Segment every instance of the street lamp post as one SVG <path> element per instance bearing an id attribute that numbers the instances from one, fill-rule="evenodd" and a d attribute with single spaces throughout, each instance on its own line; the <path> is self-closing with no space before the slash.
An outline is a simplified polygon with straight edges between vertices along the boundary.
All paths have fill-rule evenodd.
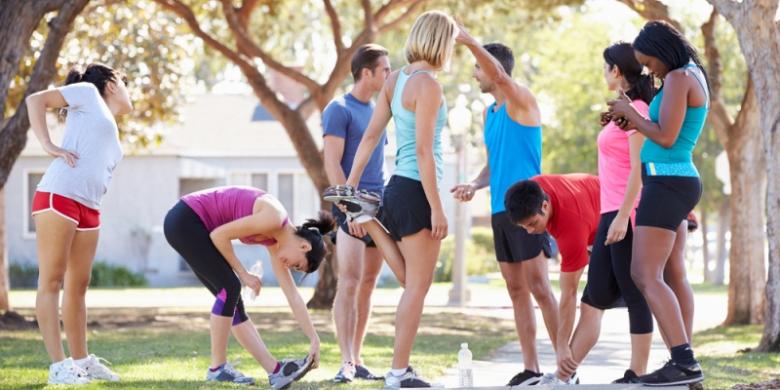
<path id="1" fill-rule="evenodd" d="M 455 201 L 455 222 L 454 226 L 455 242 L 455 254 L 452 269 L 453 286 L 450 291 L 448 305 L 463 307 L 468 303 L 469 295 L 466 285 L 466 276 L 465 249 L 467 238 L 467 227 L 468 223 L 466 213 L 467 207 L 463 202 Z M 468 131 L 472 123 L 472 114 L 466 105 L 466 97 L 461 93 L 457 98 L 455 106 L 448 114 L 448 123 L 455 142 L 457 157 L 457 183 L 465 183 L 467 171 L 466 150 Z"/>

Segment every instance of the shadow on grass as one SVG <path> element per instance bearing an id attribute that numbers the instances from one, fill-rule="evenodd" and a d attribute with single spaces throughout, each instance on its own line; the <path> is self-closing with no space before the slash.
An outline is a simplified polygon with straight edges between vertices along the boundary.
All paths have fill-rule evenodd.
<path id="1" fill-rule="evenodd" d="M 718 327 L 699 332 L 694 335 L 694 341 L 697 353 L 697 357 L 700 361 L 705 375 L 705 389 L 727 389 L 739 384 L 745 384 L 762 382 L 780 377 L 780 354 L 753 352 L 749 350 L 757 345 L 761 337 L 762 327 L 758 325 L 749 325 L 745 326 Z"/>
<path id="2" fill-rule="evenodd" d="M 208 326 L 203 324 L 202 318 L 208 318 L 208 313 L 165 312 L 158 310 L 130 309 L 110 312 L 90 311 L 90 320 L 99 325 L 89 329 L 90 353 L 110 359 L 113 369 L 123 378 L 121 383 L 100 382 L 83 388 L 162 389 L 181 389 L 214 388 L 215 384 L 203 381 L 210 359 Z M 411 364 L 428 378 L 435 378 L 456 362 L 460 342 L 468 342 L 475 358 L 482 358 L 514 337 L 514 328 L 511 321 L 472 316 L 452 311 L 424 315 L 413 351 Z M 0 389 L 43 388 L 47 377 L 48 360 L 37 330 L 4 332 L 0 340 Z M 256 310 L 249 313 L 264 341 L 276 358 L 303 357 L 308 353 L 309 344 L 289 312 Z M 340 355 L 330 322 L 330 311 L 313 311 L 312 315 L 321 339 L 320 368 L 312 371 L 301 381 L 294 384 L 296 389 L 329 388 L 333 386 L 331 380 L 340 366 Z M 390 311 L 379 311 L 372 317 L 362 352 L 363 360 L 367 366 L 381 374 L 391 365 L 394 337 L 394 313 Z M 266 372 L 231 338 L 227 359 L 232 362 L 240 360 L 238 368 L 247 375 L 255 377 L 261 388 L 268 388 Z M 381 388 L 382 382 L 357 382 L 350 384 L 350 388 Z M 138 317 L 149 321 L 145 326 L 138 326 Z M 236 385 L 220 384 L 217 388 L 236 388 Z M 128 319 L 126 328 L 118 318 Z"/>

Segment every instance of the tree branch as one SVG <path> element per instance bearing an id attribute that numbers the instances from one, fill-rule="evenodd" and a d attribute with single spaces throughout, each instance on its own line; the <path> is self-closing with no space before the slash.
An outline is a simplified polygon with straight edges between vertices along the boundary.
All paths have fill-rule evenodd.
<path id="1" fill-rule="evenodd" d="M 709 3 L 721 14 L 729 20 L 733 20 L 733 19 L 738 11 L 739 4 L 732 0 L 708 0 Z"/>
<path id="2" fill-rule="evenodd" d="M 250 18 L 252 13 L 257 6 L 260 2 L 260 0 L 243 0 L 241 7 L 237 9 L 237 13 L 239 21 L 242 26 L 246 27 Z"/>
<path id="3" fill-rule="evenodd" d="M 320 85 L 317 82 L 298 71 L 290 67 L 285 66 L 274 59 L 259 47 L 249 36 L 245 28 L 240 23 L 234 9 L 231 4 L 230 0 L 222 0 L 223 12 L 225 13 L 226 19 L 240 49 L 243 54 L 259 58 L 270 68 L 278 72 L 287 76 L 303 85 L 312 93 L 320 89 Z"/>
<path id="4" fill-rule="evenodd" d="M 378 30 L 380 34 L 395 28 L 407 18 L 411 15 L 416 12 L 418 8 L 422 5 L 423 1 L 418 1 L 409 6 L 405 12 L 397 18 L 381 26 Z"/>
<path id="5" fill-rule="evenodd" d="M 722 145 L 728 150 L 728 144 L 733 141 L 731 134 L 733 127 L 733 121 L 726 108 L 721 95 L 721 72 L 720 53 L 717 47 L 715 37 L 715 28 L 718 16 L 717 10 L 713 7 L 710 17 L 701 27 L 704 40 L 704 54 L 707 60 L 707 70 L 709 74 L 710 87 L 711 91 L 710 100 L 710 114 L 708 120 L 713 127 Z"/>
<path id="6" fill-rule="evenodd" d="M 658 0 L 617 0 L 624 4 L 644 18 L 648 20 L 663 20 L 671 24 L 681 32 L 685 32 L 683 26 L 677 21 L 670 17 L 669 10 L 665 4 Z"/>
<path id="7" fill-rule="evenodd" d="M 701 29 L 704 40 L 704 49 L 705 57 L 707 58 L 711 92 L 714 99 L 719 99 L 722 84 L 721 79 L 721 72 L 720 53 L 717 47 L 715 36 L 715 28 L 719 13 L 714 6 L 707 22 L 701 25 Z"/>
<path id="8" fill-rule="evenodd" d="M 375 24 L 375 17 L 371 5 L 370 0 L 362 0 L 361 4 L 364 14 L 364 29 L 360 36 L 365 34 L 371 37 L 371 40 L 373 40 Z"/>
<path id="9" fill-rule="evenodd" d="M 341 26 L 338 14 L 332 4 L 331 0 L 324 0 L 323 3 L 331 23 L 333 38 L 337 54 L 344 50 L 344 45 L 342 39 L 342 35 Z"/>
<path id="10" fill-rule="evenodd" d="M 211 47 L 218 51 L 236 64 L 241 67 L 253 67 L 250 62 L 237 52 L 223 44 L 204 31 L 201 27 L 191 8 L 178 0 L 153 0 L 153 1 L 177 15 L 185 21 L 194 34 L 200 38 Z"/>
<path id="11" fill-rule="evenodd" d="M 77 16 L 84 8 L 89 0 L 73 0 L 65 3 L 60 9 L 56 17 L 49 22 L 49 30 L 42 50 L 35 64 L 25 92 L 24 97 L 48 87 L 56 75 L 56 62 L 66 37 L 72 26 L 73 22 Z M 29 120 L 24 99 L 14 114 L 0 131 L 0 183 L 0 187 L 4 187 L 11 169 L 25 146 L 29 127 Z"/>
<path id="12" fill-rule="evenodd" d="M 759 111 L 757 97 L 753 80 L 749 72 L 748 71 L 747 78 L 748 78 L 746 87 L 740 107 L 740 110 L 734 122 L 734 129 L 744 129 L 748 126 L 759 126 L 760 124 Z"/>

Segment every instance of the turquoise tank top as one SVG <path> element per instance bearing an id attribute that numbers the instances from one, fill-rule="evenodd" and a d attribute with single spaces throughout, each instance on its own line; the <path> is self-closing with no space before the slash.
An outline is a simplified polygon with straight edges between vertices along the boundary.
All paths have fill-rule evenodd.
<path id="1" fill-rule="evenodd" d="M 485 123 L 484 141 L 488 152 L 488 162 L 490 174 L 491 209 L 493 215 L 505 211 L 504 203 L 506 191 L 515 183 L 541 174 L 542 142 L 542 130 L 540 126 L 526 126 L 516 122 L 511 118 L 506 110 L 506 103 L 496 110 L 495 102 L 488 107 Z"/>
<path id="2" fill-rule="evenodd" d="M 418 70 L 407 75 L 404 68 L 399 73 L 396 83 L 391 103 L 391 112 L 394 120 L 395 126 L 397 148 L 394 175 L 397 175 L 420 181 L 420 176 L 416 151 L 416 122 L 415 113 L 403 107 L 402 98 L 404 87 L 408 80 L 416 74 L 430 72 L 423 70 Z M 433 152 L 436 170 L 437 182 L 441 181 L 443 174 L 443 162 L 441 146 L 441 135 L 442 129 L 446 122 L 447 116 L 446 102 L 443 100 L 436 119 L 433 143 Z"/>
<path id="3" fill-rule="evenodd" d="M 640 154 L 641 160 L 646 169 L 647 174 L 653 176 L 684 176 L 699 177 L 698 172 L 692 160 L 693 151 L 705 123 L 709 109 L 709 96 L 704 76 L 694 63 L 689 63 L 683 69 L 693 69 L 692 73 L 707 95 L 707 101 L 704 106 L 694 107 L 687 106 L 684 118 L 677 140 L 670 148 L 666 148 L 654 142 L 649 138 L 645 141 Z M 649 106 L 649 119 L 658 124 L 660 115 L 660 108 L 664 93 L 663 87 L 654 97 Z"/>

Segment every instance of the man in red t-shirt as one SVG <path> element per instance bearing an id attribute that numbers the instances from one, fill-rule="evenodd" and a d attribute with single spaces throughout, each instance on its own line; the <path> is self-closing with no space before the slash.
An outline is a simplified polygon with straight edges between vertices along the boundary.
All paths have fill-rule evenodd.
<path id="1" fill-rule="evenodd" d="M 569 344 L 576 314 L 577 287 L 583 271 L 589 260 L 588 246 L 593 244 L 600 217 L 600 189 L 598 176 L 584 174 L 567 174 L 563 175 L 541 175 L 516 183 L 506 192 L 505 205 L 511 221 L 521 226 L 533 234 L 542 234 L 546 231 L 555 238 L 562 258 L 561 262 L 560 285 L 561 291 L 559 325 L 556 350 L 559 359 L 570 355 Z"/>

